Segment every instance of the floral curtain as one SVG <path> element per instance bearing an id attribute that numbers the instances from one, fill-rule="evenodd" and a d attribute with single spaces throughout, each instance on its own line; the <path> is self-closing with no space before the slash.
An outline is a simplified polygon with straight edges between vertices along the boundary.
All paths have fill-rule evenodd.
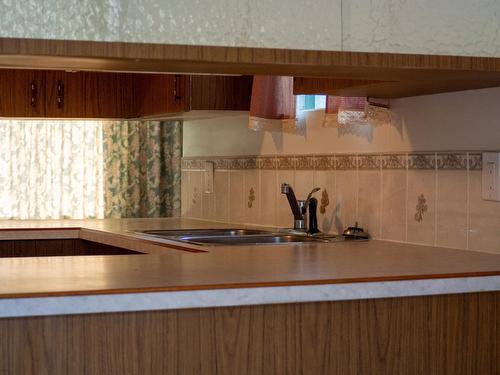
<path id="1" fill-rule="evenodd" d="M 102 123 L 97 121 L 58 121 L 36 120 L 0 120 L 0 219 L 55 219 L 72 218 L 76 219 L 93 218 L 102 218 L 104 211 Z"/>
<path id="2" fill-rule="evenodd" d="M 104 171 L 105 217 L 114 218 L 137 217 L 161 217 L 176 216 L 180 214 L 180 189 L 182 145 L 182 121 L 124 121 L 105 123 L 103 128 L 104 138 Z"/>

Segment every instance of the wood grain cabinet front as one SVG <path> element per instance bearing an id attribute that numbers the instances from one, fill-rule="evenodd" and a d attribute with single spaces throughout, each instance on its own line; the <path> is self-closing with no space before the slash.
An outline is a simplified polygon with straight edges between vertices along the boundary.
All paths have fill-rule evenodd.
<path id="1" fill-rule="evenodd" d="M 129 118 L 135 116 L 132 111 L 133 103 L 133 89 L 132 82 L 128 74 L 94 72 L 78 72 L 46 71 L 46 117 L 61 118 L 87 118 L 104 119 Z"/>
<path id="2" fill-rule="evenodd" d="M 0 71 L 0 117 L 45 117 L 45 75 L 42 71 L 32 70 L 18 70 L 6 69 Z"/>
<path id="3" fill-rule="evenodd" d="M 82 118 L 86 117 L 85 108 L 85 104 L 87 97 L 85 92 L 84 75 L 78 72 L 75 73 L 62 71 L 46 71 L 45 74 L 45 117 L 54 118 Z"/>
<path id="4" fill-rule="evenodd" d="M 250 108 L 250 103 L 253 79 L 253 76 L 246 75 L 240 76 L 192 75 L 190 80 L 191 104 L 190 110 L 217 110 L 248 111 Z"/>
<path id="5" fill-rule="evenodd" d="M 0 69 L 0 117 L 27 118 L 66 118 L 125 119 L 160 118 L 174 115 L 179 116 L 192 110 L 227 110 L 242 111 L 249 110 L 251 93 L 252 76 L 195 76 L 174 74 L 120 73 L 98 72 L 73 72 L 58 70 L 30 70 Z"/>
<path id="6" fill-rule="evenodd" d="M 84 72 L 85 106 L 85 114 L 83 117 L 88 118 L 123 119 L 135 117 L 133 110 L 134 101 L 133 88 L 133 83 L 130 74 L 116 73 L 90 72 Z"/>
<path id="7" fill-rule="evenodd" d="M 152 74 L 136 74 L 133 79 L 134 83 L 135 113 L 137 118 L 154 117 L 174 113 L 178 114 L 196 110 L 203 111 L 249 111 L 253 76 L 184 75 Z"/>
<path id="8" fill-rule="evenodd" d="M 157 117 L 167 114 L 187 112 L 190 108 L 189 80 L 189 76 L 172 74 L 134 74 L 132 79 L 133 85 L 134 107 L 134 117 L 140 118 L 149 117 Z"/>

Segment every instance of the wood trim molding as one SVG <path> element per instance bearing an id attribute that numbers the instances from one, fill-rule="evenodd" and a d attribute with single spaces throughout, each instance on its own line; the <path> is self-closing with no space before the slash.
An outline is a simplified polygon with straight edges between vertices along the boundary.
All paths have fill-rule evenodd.
<path id="1" fill-rule="evenodd" d="M 110 42 L 5 38 L 0 38 L 0 53 L 2 57 L 1 66 L 19 67 L 18 63 L 30 56 L 34 58 L 27 62 L 40 65 L 53 64 L 53 66 L 39 66 L 45 68 L 68 68 L 57 63 L 58 60 L 79 65 L 84 69 L 85 63 L 94 62 L 88 68 L 113 69 L 122 67 L 127 71 L 143 71 L 148 67 L 157 72 L 177 72 L 253 74 L 277 71 L 282 74 L 313 76 L 336 76 L 354 72 L 364 75 L 363 70 L 367 69 L 380 71 L 389 70 L 404 70 L 408 71 L 423 70 L 431 70 L 465 72 L 493 72 L 500 73 L 500 58 L 484 57 L 429 55 L 359 52 L 296 50 L 261 48 L 207 46 Z M 308 68 L 316 68 L 304 72 Z M 37 64 L 36 58 L 40 59 Z"/>
<path id="2" fill-rule="evenodd" d="M 330 51 L 298 50 L 234 47 L 111 42 L 0 38 L 0 67 L 105 71 L 234 74 L 256 75 L 263 74 L 344 79 L 342 87 L 324 91 L 329 93 L 349 95 L 367 95 L 377 97 L 397 97 L 500 86 L 500 58 L 432 55 Z"/>

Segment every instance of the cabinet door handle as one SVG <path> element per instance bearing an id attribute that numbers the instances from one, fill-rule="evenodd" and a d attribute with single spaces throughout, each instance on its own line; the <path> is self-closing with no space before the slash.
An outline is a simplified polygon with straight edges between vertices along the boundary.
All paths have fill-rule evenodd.
<path id="1" fill-rule="evenodd" d="M 182 97 L 181 98 L 180 91 L 181 75 L 177 75 L 177 73 L 174 77 L 174 93 L 173 91 L 174 97 L 174 101 L 180 101 Z"/>
<path id="2" fill-rule="evenodd" d="M 62 109 L 64 105 L 64 85 L 62 81 L 60 79 L 58 82 L 57 80 L 57 85 L 56 89 L 57 93 L 56 99 L 57 103 L 57 107 L 60 109 Z"/>
<path id="3" fill-rule="evenodd" d="M 31 107 L 35 108 L 37 105 L 38 93 L 37 84 L 35 80 L 32 80 L 31 83 L 31 96 L 30 101 Z"/>

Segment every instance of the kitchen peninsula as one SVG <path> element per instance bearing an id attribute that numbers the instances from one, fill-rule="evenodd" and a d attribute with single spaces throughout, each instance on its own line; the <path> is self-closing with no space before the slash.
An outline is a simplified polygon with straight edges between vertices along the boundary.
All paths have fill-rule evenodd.
<path id="1" fill-rule="evenodd" d="M 500 301 L 500 255 L 381 241 L 206 247 L 150 242 L 136 236 L 136 230 L 230 227 L 224 224 L 184 219 L 138 219 L 118 220 L 1 222 L 0 238 L 6 242 L 29 238 L 33 241 L 76 239 L 145 254 L 6 258 L 0 259 L 0 350 L 7 354 L 17 350 L 34 357 L 51 373 L 65 373 L 60 366 L 74 366 L 75 373 L 84 373 L 80 358 L 92 358 L 94 365 L 111 373 L 138 373 L 120 366 L 139 366 L 128 353 L 148 348 L 153 373 L 198 373 L 207 366 L 222 366 L 224 373 L 281 373 L 317 373 L 314 367 L 300 368 L 313 357 L 318 358 L 321 368 L 349 368 L 349 357 L 360 356 L 351 372 L 369 368 L 387 369 L 416 361 L 423 366 L 451 366 L 469 345 L 480 345 L 484 357 L 472 360 L 462 357 L 459 369 L 465 364 L 478 369 L 497 369 L 498 308 Z M 3 374 L 23 369 L 23 361 L 6 362 L 0 365 Z M 397 357 L 389 363 L 384 359 L 396 353 Z M 451 319 L 446 315 L 451 309 L 455 312 Z M 294 371 L 287 372 L 286 366 L 294 366 Z"/>

